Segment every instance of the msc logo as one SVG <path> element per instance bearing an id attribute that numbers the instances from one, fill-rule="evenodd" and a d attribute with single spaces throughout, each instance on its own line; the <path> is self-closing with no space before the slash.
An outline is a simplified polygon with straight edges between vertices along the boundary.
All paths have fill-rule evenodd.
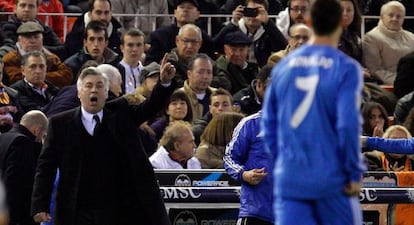
<path id="1" fill-rule="evenodd" d="M 173 225 L 198 225 L 197 222 L 197 220 L 195 215 L 193 212 L 186 210 L 181 212 L 176 216 L 174 220 Z"/>
<path id="2" fill-rule="evenodd" d="M 182 187 L 190 187 L 191 185 L 191 179 L 185 174 L 181 174 L 177 176 L 175 180 L 175 186 Z"/>

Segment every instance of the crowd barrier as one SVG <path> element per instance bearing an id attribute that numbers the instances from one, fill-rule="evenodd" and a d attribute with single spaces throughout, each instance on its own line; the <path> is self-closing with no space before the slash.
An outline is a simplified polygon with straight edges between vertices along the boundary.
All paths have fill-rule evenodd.
<path id="1" fill-rule="evenodd" d="M 155 170 L 156 174 L 161 190 L 161 194 L 165 202 L 171 221 L 173 225 L 234 225 L 236 224 L 240 198 L 240 184 L 236 182 L 223 170 Z M 394 224 L 394 205 L 405 203 L 410 204 L 414 203 L 414 186 L 414 172 L 366 172 L 363 181 L 364 186 L 360 193 L 359 198 L 363 207 L 364 225 L 389 225 Z"/>

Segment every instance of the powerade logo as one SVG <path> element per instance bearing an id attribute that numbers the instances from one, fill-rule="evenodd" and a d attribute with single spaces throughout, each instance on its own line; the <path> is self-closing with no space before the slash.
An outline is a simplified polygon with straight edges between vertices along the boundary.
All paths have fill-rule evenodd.
<path id="1" fill-rule="evenodd" d="M 173 225 L 198 225 L 197 223 L 197 219 L 194 213 L 190 211 L 186 210 L 181 212 L 176 216 L 174 220 Z"/>
<path id="2" fill-rule="evenodd" d="M 175 180 L 175 186 L 180 187 L 190 187 L 191 185 L 191 179 L 185 174 L 181 174 L 177 176 Z"/>

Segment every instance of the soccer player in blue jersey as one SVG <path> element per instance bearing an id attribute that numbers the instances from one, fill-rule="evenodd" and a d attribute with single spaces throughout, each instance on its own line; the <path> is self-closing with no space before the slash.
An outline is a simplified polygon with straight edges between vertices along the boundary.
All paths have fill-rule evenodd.
<path id="1" fill-rule="evenodd" d="M 362 82 L 362 69 L 357 62 L 336 49 L 341 33 L 341 18 L 342 10 L 338 0 L 315 0 L 310 9 L 310 17 L 314 35 L 310 42 L 292 52 L 280 62 L 272 71 L 272 80 L 266 94 L 263 111 L 264 142 L 275 160 L 274 172 L 275 218 L 275 224 L 282 225 L 300 224 L 311 225 L 362 225 L 362 214 L 358 196 L 360 192 L 362 176 L 365 166 L 362 160 L 360 149 L 361 120 L 359 111 Z"/>

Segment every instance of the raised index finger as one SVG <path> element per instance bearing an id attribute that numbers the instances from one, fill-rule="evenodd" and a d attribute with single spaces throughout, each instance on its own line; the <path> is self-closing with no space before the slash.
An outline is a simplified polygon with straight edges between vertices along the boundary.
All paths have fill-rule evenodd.
<path id="1" fill-rule="evenodd" d="M 165 53 L 162 60 L 161 59 L 161 63 L 160 67 L 163 68 L 163 66 L 167 63 L 167 59 L 168 53 Z"/>

